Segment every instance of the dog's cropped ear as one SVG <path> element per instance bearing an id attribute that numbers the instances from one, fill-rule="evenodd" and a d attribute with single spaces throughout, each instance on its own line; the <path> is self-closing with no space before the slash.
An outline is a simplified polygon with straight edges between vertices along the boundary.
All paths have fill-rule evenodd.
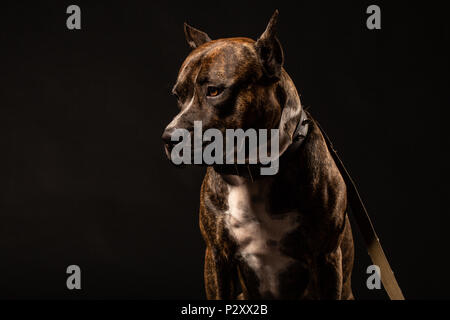
<path id="1" fill-rule="evenodd" d="M 189 45 L 192 49 L 194 49 L 207 42 L 211 41 L 210 37 L 204 32 L 197 29 L 188 25 L 187 23 L 184 23 L 184 30 L 186 39 Z"/>
<path id="2" fill-rule="evenodd" d="M 270 79 L 277 80 L 281 77 L 281 72 L 284 60 L 284 56 L 282 48 L 280 43 L 276 36 L 276 26 L 279 13 L 277 9 L 272 16 L 264 32 L 260 37 L 255 44 L 255 47 L 258 54 L 266 75 Z"/>

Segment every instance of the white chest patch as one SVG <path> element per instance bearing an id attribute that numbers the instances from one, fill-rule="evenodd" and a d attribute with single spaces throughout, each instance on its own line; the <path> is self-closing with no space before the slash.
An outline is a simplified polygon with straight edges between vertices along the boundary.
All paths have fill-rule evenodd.
<path id="1" fill-rule="evenodd" d="M 284 270 L 293 262 L 293 259 L 283 254 L 280 250 L 280 242 L 286 235 L 292 231 L 299 225 L 297 212 L 291 212 L 276 216 L 276 218 L 271 217 L 266 208 L 268 190 L 268 186 L 252 183 L 251 185 L 247 184 L 236 186 L 229 186 L 228 205 L 228 210 L 225 218 L 227 227 L 238 244 L 238 252 L 247 263 L 254 271 L 258 277 L 260 284 L 259 290 L 261 294 L 269 292 L 276 298 L 279 293 L 279 275 Z"/>

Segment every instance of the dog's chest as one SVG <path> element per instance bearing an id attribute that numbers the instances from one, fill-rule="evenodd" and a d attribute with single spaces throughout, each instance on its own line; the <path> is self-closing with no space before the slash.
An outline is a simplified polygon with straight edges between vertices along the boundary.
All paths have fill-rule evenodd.
<path id="1" fill-rule="evenodd" d="M 256 274 L 259 280 L 260 285 L 259 290 L 262 295 L 269 293 L 276 298 L 279 293 L 279 276 L 294 260 L 281 252 L 281 242 L 291 232 L 299 226 L 299 216 L 298 212 L 290 212 L 282 214 L 273 215 L 270 211 L 268 198 L 270 197 L 270 186 L 258 183 L 252 183 L 238 186 L 232 186 L 228 187 L 228 209 L 225 215 L 226 226 L 232 236 L 238 245 L 238 254 Z"/>

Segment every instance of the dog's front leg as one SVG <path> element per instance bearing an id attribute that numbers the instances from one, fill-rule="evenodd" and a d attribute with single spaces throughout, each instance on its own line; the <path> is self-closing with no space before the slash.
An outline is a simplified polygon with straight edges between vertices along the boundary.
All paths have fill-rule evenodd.
<path id="1" fill-rule="evenodd" d="M 320 297 L 320 299 L 331 300 L 340 300 L 342 297 L 343 280 L 342 267 L 342 254 L 340 246 L 338 248 L 331 252 L 323 254 L 318 257 L 318 282 Z"/>
<path id="2" fill-rule="evenodd" d="M 231 269 L 224 256 L 216 249 L 210 246 L 207 246 L 205 256 L 205 265 L 204 272 L 206 295 L 208 300 L 230 299 L 234 299 L 234 292 Z"/>

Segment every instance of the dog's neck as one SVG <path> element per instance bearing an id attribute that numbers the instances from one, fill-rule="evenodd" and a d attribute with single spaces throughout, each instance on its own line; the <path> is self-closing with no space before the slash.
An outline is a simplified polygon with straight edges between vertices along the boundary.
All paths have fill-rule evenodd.
<path id="1" fill-rule="evenodd" d="M 294 134 L 301 117 L 302 108 L 298 92 L 292 80 L 284 69 L 279 83 L 279 88 L 284 92 L 285 96 L 284 102 L 282 105 L 282 113 L 280 118 L 279 127 L 280 145 L 279 151 L 280 157 L 293 142 Z"/>
<path id="2" fill-rule="evenodd" d="M 299 96 L 295 86 L 292 80 L 283 68 L 281 78 L 277 84 L 277 88 L 281 110 L 281 114 L 278 126 L 279 132 L 279 158 L 283 155 L 293 143 L 294 137 L 296 130 L 300 124 L 300 120 L 302 113 L 302 108 Z M 221 175 L 225 181 L 232 185 L 236 185 L 248 182 L 252 182 L 260 177 L 259 170 L 261 165 L 250 165 L 241 164 L 237 165 L 222 165 L 214 167 L 215 171 Z"/>

